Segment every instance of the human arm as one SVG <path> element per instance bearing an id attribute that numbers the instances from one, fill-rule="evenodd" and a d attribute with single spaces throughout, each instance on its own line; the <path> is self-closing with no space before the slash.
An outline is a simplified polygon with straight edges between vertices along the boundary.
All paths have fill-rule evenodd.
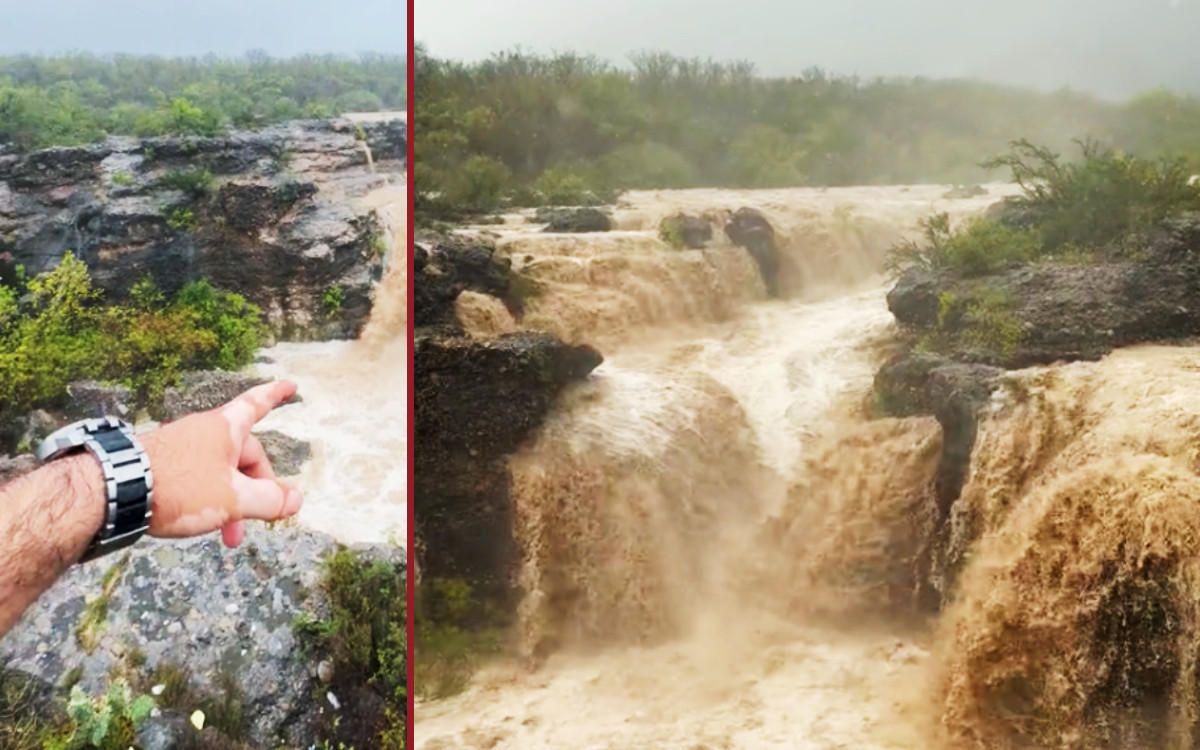
<path id="1" fill-rule="evenodd" d="M 138 436 L 147 454 L 154 477 L 149 535 L 174 538 L 202 535 L 220 529 L 226 545 L 235 547 L 243 541 L 245 519 L 278 520 L 296 514 L 303 500 L 299 492 L 278 481 L 260 442 L 249 432 L 256 422 L 296 393 L 295 383 L 280 381 L 253 388 L 222 407 L 194 414 Z M 99 463 L 87 452 L 58 459 L 0 488 L 0 636 L 7 632 L 30 604 L 82 556 L 104 521 L 105 487 Z"/>

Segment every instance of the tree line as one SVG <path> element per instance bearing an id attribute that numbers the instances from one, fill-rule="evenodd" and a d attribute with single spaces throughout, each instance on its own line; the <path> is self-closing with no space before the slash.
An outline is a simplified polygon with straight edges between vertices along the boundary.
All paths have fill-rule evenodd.
<path id="1" fill-rule="evenodd" d="M 352 111 L 406 110 L 407 106 L 407 56 L 373 53 L 354 56 L 310 55 L 281 59 L 256 51 L 240 57 L 167 58 L 154 56 L 73 54 L 56 56 L 25 55 L 0 57 L 0 148 L 32 149 L 55 145 L 76 145 L 93 142 L 114 134 L 146 136 L 172 134 L 213 135 L 229 127 L 253 128 L 291 119 L 329 117 Z"/>
<path id="2" fill-rule="evenodd" d="M 991 176 L 980 164 L 1022 138 L 1065 152 L 1075 139 L 1089 139 L 1148 157 L 1182 154 L 1200 172 L 1200 98 L 1157 89 L 1120 104 L 1070 90 L 1043 93 L 978 81 L 838 76 L 816 68 L 788 78 L 759 76 L 752 63 L 683 58 L 657 52 L 634 53 L 625 67 L 575 52 L 546 55 L 510 50 L 473 64 L 437 58 L 419 44 L 415 55 L 415 190 L 421 216 L 451 218 L 466 212 L 486 212 L 508 204 L 576 203 L 600 200 L 621 189 L 711 186 L 762 188 L 807 185 L 979 182 Z"/>

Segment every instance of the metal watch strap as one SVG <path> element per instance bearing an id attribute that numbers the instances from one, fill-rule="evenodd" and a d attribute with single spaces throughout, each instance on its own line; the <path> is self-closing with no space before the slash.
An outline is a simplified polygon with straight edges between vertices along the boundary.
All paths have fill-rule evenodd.
<path id="1" fill-rule="evenodd" d="M 103 525 L 79 561 L 85 562 L 129 546 L 136 542 L 147 530 L 152 511 L 153 478 L 147 455 L 128 424 L 113 417 L 104 417 L 75 423 L 53 434 L 39 447 L 38 458 L 48 460 L 85 448 L 99 461 L 104 476 L 106 491 L 106 511 Z"/>

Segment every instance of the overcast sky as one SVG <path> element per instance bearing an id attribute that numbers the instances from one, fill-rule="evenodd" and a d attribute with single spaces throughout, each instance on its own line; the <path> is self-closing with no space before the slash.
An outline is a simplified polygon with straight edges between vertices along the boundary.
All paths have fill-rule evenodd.
<path id="1" fill-rule="evenodd" d="M 35 52 L 49 53 L 79 50 L 101 53 L 124 52 L 193 56 L 212 52 L 222 55 L 238 55 L 253 49 L 264 49 L 277 57 L 309 52 L 351 54 L 364 51 L 404 54 L 407 49 L 407 2 L 403 0 L 0 0 L 0 54 Z"/>
<path id="2" fill-rule="evenodd" d="M 1159 84 L 1200 92 L 1200 0 L 416 0 L 415 35 L 436 56 L 473 60 L 519 45 L 536 51 L 569 50 L 590 52 L 615 62 L 623 62 L 630 51 L 655 48 L 689 56 L 752 59 L 765 74 L 791 74 L 816 65 L 838 73 L 926 75 L 940 77 L 974 77 L 1051 89 L 1067 85 L 1117 98 Z"/>

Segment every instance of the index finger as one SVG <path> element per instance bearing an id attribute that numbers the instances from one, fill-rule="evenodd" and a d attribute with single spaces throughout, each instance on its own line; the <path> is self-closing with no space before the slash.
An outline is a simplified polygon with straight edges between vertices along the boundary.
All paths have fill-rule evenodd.
<path id="1" fill-rule="evenodd" d="M 271 410 L 290 399 L 297 392 L 297 384 L 291 381 L 282 380 L 257 386 L 246 391 L 221 408 L 236 428 L 247 431 L 257 422 L 266 416 Z"/>

